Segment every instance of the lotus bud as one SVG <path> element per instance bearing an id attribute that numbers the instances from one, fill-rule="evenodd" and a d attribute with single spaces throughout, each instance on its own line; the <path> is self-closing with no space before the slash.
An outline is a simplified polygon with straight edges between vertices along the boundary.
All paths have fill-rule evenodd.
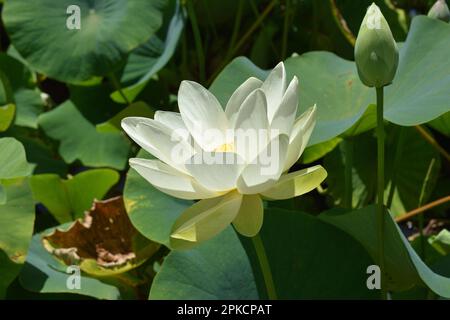
<path id="1" fill-rule="evenodd" d="M 450 11 L 448 6 L 445 0 L 437 0 L 428 13 L 428 17 L 441 20 L 445 22 L 450 22 Z"/>
<path id="2" fill-rule="evenodd" d="M 390 84 L 394 79 L 398 65 L 399 57 L 398 48 L 388 24 L 377 5 L 372 4 L 368 9 L 359 31 L 355 46 L 355 60 L 357 67 L 359 76 L 362 82 L 367 86 L 380 88 Z"/>

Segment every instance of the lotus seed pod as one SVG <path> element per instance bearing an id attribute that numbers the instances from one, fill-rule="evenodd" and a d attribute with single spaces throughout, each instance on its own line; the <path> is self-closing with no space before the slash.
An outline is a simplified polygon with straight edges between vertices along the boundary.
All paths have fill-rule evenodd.
<path id="1" fill-rule="evenodd" d="M 450 22 L 450 11 L 448 6 L 445 0 L 437 0 L 428 13 L 428 17 L 441 20 L 445 22 Z"/>
<path id="2" fill-rule="evenodd" d="M 368 9 L 359 31 L 355 46 L 355 60 L 357 67 L 359 76 L 361 80 L 366 86 L 379 88 L 390 84 L 394 79 L 398 65 L 399 59 L 398 48 L 389 26 L 378 6 L 372 4 Z"/>

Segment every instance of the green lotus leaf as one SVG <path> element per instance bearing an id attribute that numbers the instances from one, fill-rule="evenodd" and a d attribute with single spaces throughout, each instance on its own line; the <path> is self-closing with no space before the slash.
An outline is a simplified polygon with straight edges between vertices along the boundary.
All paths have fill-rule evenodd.
<path id="1" fill-rule="evenodd" d="M 361 245 L 343 232 L 321 221 L 315 217 L 303 213 L 273 208 L 265 211 L 265 221 L 261 234 L 271 269 L 279 299 L 310 299 L 357 298 L 372 299 L 377 297 L 377 293 L 366 289 L 366 267 L 374 263 Z M 150 299 L 254 299 L 257 293 L 253 293 L 255 284 L 246 258 L 235 233 L 228 227 L 224 232 L 195 248 L 187 251 L 174 251 L 169 254 L 155 278 L 150 294 Z M 260 267 L 250 239 L 242 237 L 241 241 L 249 256 L 261 299 L 266 297 L 265 286 L 260 271 Z M 332 265 L 333 272 L 329 272 Z"/>
<path id="2" fill-rule="evenodd" d="M 448 59 L 450 52 L 450 42 L 445 40 L 450 37 L 450 24 L 423 16 L 418 16 L 413 19 L 406 41 L 400 49 L 400 62 L 396 76 L 392 85 L 386 88 L 386 96 L 384 116 L 386 120 L 402 126 L 411 126 L 428 122 L 436 118 L 450 110 L 449 88 L 450 84 L 450 63 Z"/>
<path id="3" fill-rule="evenodd" d="M 377 119 L 376 118 L 376 105 L 374 104 L 370 104 L 363 115 L 361 117 L 353 126 L 348 129 L 342 134 L 341 133 L 340 137 L 345 138 L 350 138 L 361 134 L 375 128 Z"/>
<path id="4" fill-rule="evenodd" d="M 385 223 L 385 258 L 388 290 L 396 292 L 410 289 L 417 285 L 426 286 L 438 295 L 446 298 L 450 298 L 450 279 L 435 273 L 421 260 L 389 213 L 386 210 L 384 219 Z M 370 206 L 354 211 L 349 211 L 342 209 L 333 209 L 324 213 L 319 216 L 320 219 L 337 227 L 346 232 L 360 242 L 369 253 L 375 261 L 378 257 L 378 238 L 376 226 L 377 223 L 376 206 Z"/>
<path id="5" fill-rule="evenodd" d="M 6 137 L 8 138 L 0 138 L 0 179 L 11 179 L 28 176 L 32 173 L 33 167 L 27 161 L 24 147 L 20 142 L 13 138 Z"/>
<path id="6" fill-rule="evenodd" d="M 447 255 L 450 254 L 450 233 L 447 229 L 443 229 L 440 233 L 429 238 L 429 242 L 437 251 L 443 255 Z"/>
<path id="7" fill-rule="evenodd" d="M 28 127 L 36 129 L 38 128 L 38 116 L 43 112 L 44 102 L 41 96 L 41 92 L 37 90 L 31 89 L 20 89 L 15 92 L 14 97 L 15 102 L 17 107 L 17 113 L 15 123 L 16 125 Z"/>
<path id="8" fill-rule="evenodd" d="M 245 251 L 240 242 L 238 237 L 231 227 L 227 227 L 224 231 L 214 238 L 190 250 L 180 251 L 172 251 L 166 258 L 155 278 L 150 291 L 149 299 L 199 299 L 212 300 L 223 299 L 240 300 L 257 299 L 258 295 L 251 267 Z"/>
<path id="9" fill-rule="evenodd" d="M 33 71 L 26 60 L 22 57 L 15 47 L 10 43 L 6 51 L 7 55 L 19 61 L 31 71 Z M 31 76 L 33 80 L 33 82 L 35 82 L 37 77 L 36 76 L 33 72 Z"/>
<path id="10" fill-rule="evenodd" d="M 14 91 L 21 88 L 33 88 L 35 84 L 34 82 L 33 75 L 26 65 L 19 60 L 9 55 L 4 53 L 0 53 L 0 66 L 3 73 L 4 73 L 8 80 L 11 90 Z"/>
<path id="11" fill-rule="evenodd" d="M 3 195 L 0 198 L 0 275 L 0 298 L 4 295 L 6 289 L 18 274 L 25 260 L 33 231 L 35 213 L 34 212 L 34 205 L 27 179 L 19 179 L 3 180 L 0 186 Z M 0 159 L 0 167 L 3 162 Z M 1 146 L 0 150 L 3 150 Z"/>
<path id="12" fill-rule="evenodd" d="M 43 112 L 44 102 L 41 96 L 41 91 L 37 88 L 32 74 L 26 65 L 24 65 L 21 61 L 6 54 L 0 52 L 0 68 L 1 72 L 0 77 L 3 83 L 3 91 L 0 95 L 0 99 L 1 103 L 14 103 L 16 106 L 16 112 L 14 124 L 27 127 L 37 128 L 37 119 L 39 114 Z"/>
<path id="13" fill-rule="evenodd" d="M 119 175 L 116 171 L 109 169 L 93 169 L 78 174 L 66 180 L 61 179 L 57 174 L 42 174 L 31 177 L 30 181 L 35 201 L 43 204 L 56 219 L 59 223 L 65 223 L 82 217 L 85 211 L 90 208 L 94 199 L 101 200 L 106 194 L 111 187 L 117 183 L 119 179 Z"/>
<path id="14" fill-rule="evenodd" d="M 122 92 L 130 102 L 134 100 L 144 88 L 150 79 L 165 66 L 173 55 L 184 27 L 185 14 L 180 5 L 179 0 L 171 0 L 169 5 L 166 9 L 164 15 L 162 28 L 145 43 L 132 51 L 123 70 L 120 81 L 125 86 L 121 93 L 117 91 L 110 95 L 115 102 L 126 103 L 122 96 Z"/>
<path id="15" fill-rule="evenodd" d="M 50 0 L 18 0 L 5 2 L 2 16 L 8 33 L 14 46 L 33 69 L 52 78 L 68 82 L 78 82 L 87 80 L 93 76 L 102 76 L 107 74 L 123 60 L 128 53 L 151 37 L 161 27 L 162 17 L 162 10 L 166 4 L 166 0 L 145 1 L 135 0 L 62 0 L 57 2 Z"/>
<path id="16" fill-rule="evenodd" d="M 93 124 L 86 120 L 76 107 L 71 101 L 67 101 L 55 109 L 40 115 L 38 122 L 47 135 L 52 138 L 61 142 L 59 149 L 60 154 L 67 163 L 71 163 L 78 159 L 86 166 L 100 167 L 104 166 L 122 170 L 126 165 L 130 144 L 124 135 L 118 132 L 99 132 Z"/>
<path id="17" fill-rule="evenodd" d="M 371 299 L 378 298 L 377 293 L 367 289 L 366 284 L 367 275 L 366 270 L 373 262 L 369 255 L 358 242 L 337 228 L 331 226 L 314 216 L 301 212 L 275 208 L 270 208 L 265 211 L 263 227 L 261 231 L 261 236 L 270 266 L 277 293 L 279 299 Z M 251 261 L 261 298 L 266 298 L 266 291 L 256 254 L 250 239 L 241 238 Z"/>
<path id="18" fill-rule="evenodd" d="M 25 260 L 33 231 L 34 219 L 34 206 L 28 181 L 25 177 L 31 174 L 33 167 L 27 163 L 24 147 L 15 138 L 0 138 L 0 145 L 0 241 L 0 275 L 0 297 L 4 296 L 6 289 L 18 274 Z"/>
<path id="19" fill-rule="evenodd" d="M 4 106 L 0 106 L 0 132 L 6 131 L 9 127 L 13 121 L 15 114 L 16 108 L 15 104 L 8 104 Z"/>

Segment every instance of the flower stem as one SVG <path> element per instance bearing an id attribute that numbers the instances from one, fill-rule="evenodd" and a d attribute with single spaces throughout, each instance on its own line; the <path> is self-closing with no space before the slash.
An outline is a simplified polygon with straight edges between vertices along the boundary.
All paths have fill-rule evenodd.
<path id="1" fill-rule="evenodd" d="M 262 240 L 259 234 L 255 235 L 257 236 L 252 237 L 252 240 L 258 259 L 263 276 L 266 288 L 267 293 L 269 300 L 277 300 L 277 297 L 275 288 L 269 263 L 266 254 Z"/>
<path id="2" fill-rule="evenodd" d="M 353 140 L 350 138 L 348 138 L 344 140 L 345 157 L 345 196 L 343 205 L 346 208 L 352 209 L 352 193 L 353 189 L 352 180 L 353 155 Z"/>
<path id="3" fill-rule="evenodd" d="M 378 234 L 379 258 L 379 265 L 381 272 L 381 298 L 386 301 L 387 297 L 387 292 L 385 286 L 384 272 L 385 272 L 384 242 L 384 150 L 384 119 L 383 115 L 384 95 L 384 86 L 376 89 L 377 101 L 377 125 L 376 129 L 377 137 L 377 208 Z"/>

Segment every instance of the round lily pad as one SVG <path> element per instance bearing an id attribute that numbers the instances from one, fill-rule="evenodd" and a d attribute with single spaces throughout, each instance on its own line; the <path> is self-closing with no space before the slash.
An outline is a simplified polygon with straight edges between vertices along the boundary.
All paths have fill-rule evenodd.
<path id="1" fill-rule="evenodd" d="M 16 0 L 5 3 L 3 11 L 3 19 L 8 33 L 15 47 L 33 69 L 56 79 L 68 82 L 78 82 L 86 80 L 94 76 L 102 76 L 108 73 L 121 62 L 130 51 L 147 41 L 159 28 L 162 22 L 162 11 L 168 0 L 156 0 L 150 1 L 132 0 Z"/>

